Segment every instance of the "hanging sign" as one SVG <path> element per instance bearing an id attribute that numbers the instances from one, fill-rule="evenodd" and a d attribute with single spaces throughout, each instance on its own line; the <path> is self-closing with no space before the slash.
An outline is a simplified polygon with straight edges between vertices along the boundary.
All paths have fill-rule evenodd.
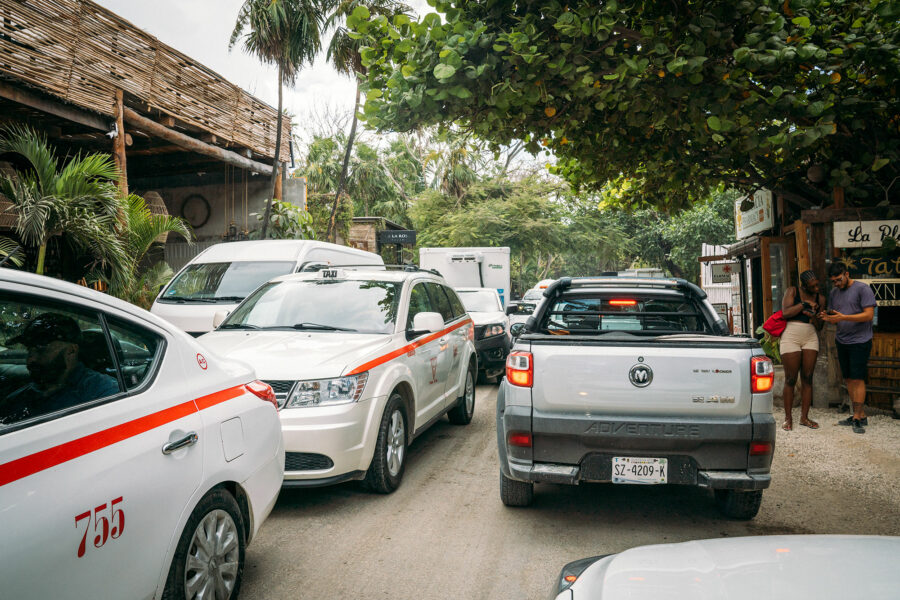
<path id="1" fill-rule="evenodd" d="M 900 220 L 882 220 L 878 221 L 843 221 L 834 223 L 834 248 L 881 247 L 884 239 L 891 238 L 900 242 Z"/>
<path id="2" fill-rule="evenodd" d="M 768 190 L 757 190 L 752 197 L 744 197 L 735 201 L 735 223 L 736 239 L 740 240 L 759 232 L 771 229 L 774 225 L 772 192 Z M 742 205 L 748 210 L 741 210 Z"/>
<path id="3" fill-rule="evenodd" d="M 379 231 L 378 236 L 379 242 L 383 244 L 396 244 L 415 245 L 416 241 L 416 230 L 386 230 Z"/>
<path id="4" fill-rule="evenodd" d="M 844 258 L 843 261 L 854 278 L 862 278 L 867 279 L 872 277 L 889 278 L 895 278 L 900 277 L 900 256 L 888 257 L 856 257 Z"/>
<path id="5" fill-rule="evenodd" d="M 730 262 L 726 263 L 715 263 L 711 264 L 711 284 L 720 284 L 731 283 L 731 275 L 736 271 L 738 263 L 736 262 Z"/>
<path id="6" fill-rule="evenodd" d="M 900 306 L 900 279 L 861 279 L 857 280 L 870 285 L 875 296 L 876 302 L 879 307 L 890 306 Z"/>

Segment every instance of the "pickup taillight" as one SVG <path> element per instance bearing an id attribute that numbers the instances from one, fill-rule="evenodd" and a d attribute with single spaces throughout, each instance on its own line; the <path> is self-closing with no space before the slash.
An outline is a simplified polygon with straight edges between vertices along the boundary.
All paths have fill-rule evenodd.
<path id="1" fill-rule="evenodd" d="M 752 393 L 763 393 L 771 391 L 774 383 L 774 367 L 772 361 L 768 357 L 758 356 L 751 357 L 751 389 Z"/>
<path id="2" fill-rule="evenodd" d="M 533 358 L 532 353 L 516 351 L 508 355 L 506 366 L 506 379 L 512 385 L 520 387 L 532 387 L 533 383 Z"/>

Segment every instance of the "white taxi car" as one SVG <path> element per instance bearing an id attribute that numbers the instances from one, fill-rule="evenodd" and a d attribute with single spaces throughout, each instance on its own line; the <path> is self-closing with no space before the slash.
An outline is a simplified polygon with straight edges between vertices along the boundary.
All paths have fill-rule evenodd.
<path id="1" fill-rule="evenodd" d="M 273 387 L 278 398 L 286 452 L 285 487 L 321 486 L 349 480 L 363 480 L 371 490 L 386 494 L 397 488 L 403 476 L 407 444 L 446 413 L 454 424 L 469 424 L 474 410 L 477 360 L 473 343 L 473 325 L 455 292 L 435 273 L 424 271 L 393 271 L 329 269 L 278 277 L 254 291 L 216 330 L 197 339 L 214 352 L 250 363 L 264 381 Z"/>
<path id="2" fill-rule="evenodd" d="M 213 356 L 188 335 L 147 312 L 99 292 L 41 276 L 0 268 L 0 532 L 0 598 L 236 598 L 240 587 L 245 549 L 274 505 L 283 479 L 284 452 L 274 394 L 247 366 Z"/>

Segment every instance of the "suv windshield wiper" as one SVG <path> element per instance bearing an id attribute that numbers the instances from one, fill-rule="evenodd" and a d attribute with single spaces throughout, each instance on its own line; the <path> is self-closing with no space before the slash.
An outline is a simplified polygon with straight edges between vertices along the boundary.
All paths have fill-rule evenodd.
<path id="1" fill-rule="evenodd" d="M 241 296 L 218 296 L 214 298 L 213 297 L 213 301 L 218 302 L 239 302 L 243 301 L 245 297 Z"/>
<path id="2" fill-rule="evenodd" d="M 292 328 L 300 330 L 310 330 L 333 331 L 358 331 L 353 329 L 306 322 L 293 324 Z"/>
<path id="3" fill-rule="evenodd" d="M 219 326 L 219 329 L 248 329 L 257 330 L 261 327 L 254 325 L 249 324 L 231 323 L 226 323 Z"/>

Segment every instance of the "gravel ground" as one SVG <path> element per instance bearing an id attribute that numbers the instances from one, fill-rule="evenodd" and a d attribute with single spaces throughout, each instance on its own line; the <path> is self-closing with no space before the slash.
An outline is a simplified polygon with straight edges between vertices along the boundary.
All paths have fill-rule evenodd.
<path id="1" fill-rule="evenodd" d="M 850 427 L 835 424 L 849 415 L 834 409 L 812 409 L 809 417 L 820 424 L 820 429 L 814 430 L 799 425 L 799 409 L 793 410 L 793 431 L 783 431 L 784 410 L 776 407 L 775 416 L 777 426 L 776 449 L 773 464 L 773 493 L 765 495 L 779 497 L 779 488 L 792 487 L 790 496 L 780 498 L 777 507 L 798 507 L 803 513 L 791 515 L 816 533 L 856 533 L 900 535 L 900 420 L 895 420 L 888 414 L 869 414 L 866 434 L 855 434 Z M 853 514 L 847 506 L 833 506 L 848 501 L 846 494 L 836 497 L 835 490 L 852 491 L 853 501 L 858 507 L 861 521 L 824 532 L 815 523 L 822 514 L 837 511 Z"/>

